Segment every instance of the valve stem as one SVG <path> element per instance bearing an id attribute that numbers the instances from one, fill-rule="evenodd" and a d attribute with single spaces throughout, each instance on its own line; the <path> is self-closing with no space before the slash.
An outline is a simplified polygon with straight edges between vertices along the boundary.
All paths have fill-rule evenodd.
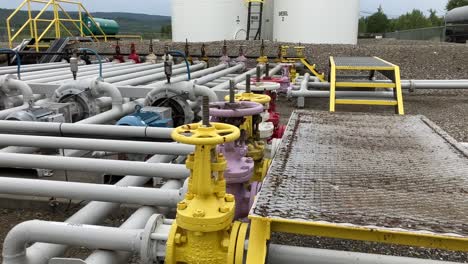
<path id="1" fill-rule="evenodd" d="M 270 66 L 268 62 L 265 64 L 265 79 L 269 79 L 269 74 Z"/>
<path id="2" fill-rule="evenodd" d="M 246 76 L 246 93 L 251 93 L 251 76 L 252 75 L 248 74 Z"/>
<path id="3" fill-rule="evenodd" d="M 262 67 L 258 66 L 256 68 L 256 81 L 258 84 L 261 80 L 261 68 Z"/>
<path id="4" fill-rule="evenodd" d="M 234 80 L 231 79 L 229 82 L 230 82 L 229 97 L 229 102 L 230 104 L 234 104 L 235 102 L 235 94 L 234 87 L 235 85 Z"/>
<path id="5" fill-rule="evenodd" d="M 211 125 L 209 119 L 210 115 L 209 108 L 209 97 L 207 96 L 203 96 L 202 103 L 202 122 L 203 126 L 207 127 L 211 127 Z"/>

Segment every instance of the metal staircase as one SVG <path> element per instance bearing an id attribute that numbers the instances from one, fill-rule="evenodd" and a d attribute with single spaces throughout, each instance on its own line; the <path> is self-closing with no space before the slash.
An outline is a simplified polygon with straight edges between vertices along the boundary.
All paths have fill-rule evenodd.
<path id="1" fill-rule="evenodd" d="M 377 57 L 330 57 L 330 112 L 335 112 L 336 105 L 369 105 L 392 106 L 395 108 L 395 114 L 404 115 L 403 99 L 400 75 L 400 69 L 398 66 L 383 60 Z M 348 97 L 339 97 L 335 94 L 337 89 L 351 90 L 356 89 L 366 89 L 377 90 L 388 89 L 392 90 L 393 94 L 392 98 L 370 98 Z M 387 78 L 387 80 L 375 80 L 376 73 L 380 73 L 380 75 Z M 360 75 L 343 75 L 343 73 L 356 72 Z M 361 75 L 367 71 L 370 75 Z M 350 81 L 350 76 L 352 77 Z"/>
<path id="2" fill-rule="evenodd" d="M 248 0 L 248 12 L 247 35 L 247 40 L 260 40 L 261 38 L 262 25 L 264 0 Z"/>
<path id="3" fill-rule="evenodd" d="M 46 52 L 47 54 L 41 57 L 39 63 L 45 63 L 56 62 L 60 61 L 61 57 L 61 55 L 55 54 L 52 53 L 62 53 L 68 44 L 70 38 L 66 37 L 68 38 L 61 38 L 57 39 L 52 42 L 51 42 L 50 46 Z"/>

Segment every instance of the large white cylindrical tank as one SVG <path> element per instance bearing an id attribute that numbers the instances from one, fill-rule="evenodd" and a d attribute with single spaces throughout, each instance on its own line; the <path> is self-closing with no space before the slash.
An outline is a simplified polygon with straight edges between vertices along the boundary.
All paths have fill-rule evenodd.
<path id="1" fill-rule="evenodd" d="M 357 44 L 360 4 L 360 0 L 274 0 L 274 25 L 273 40 L 284 42 L 328 44 Z"/>
<path id="2" fill-rule="evenodd" d="M 245 39 L 246 34 L 245 30 L 247 22 L 247 9 L 245 1 L 241 0 L 172 0 L 172 27 L 173 41 L 184 41 L 187 39 L 192 42 L 215 41 L 238 39 Z"/>

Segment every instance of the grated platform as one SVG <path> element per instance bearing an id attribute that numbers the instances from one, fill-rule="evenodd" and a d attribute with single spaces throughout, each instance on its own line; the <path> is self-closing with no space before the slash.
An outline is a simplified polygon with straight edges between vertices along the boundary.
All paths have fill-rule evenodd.
<path id="1" fill-rule="evenodd" d="M 391 67 L 394 65 L 385 62 L 381 60 L 374 57 L 333 57 L 336 66 L 339 67 Z"/>
<path id="2" fill-rule="evenodd" d="M 275 219 L 285 219 L 306 222 L 324 222 L 347 226 L 370 227 L 417 232 L 426 232 L 455 236 L 468 237 L 468 153 L 458 143 L 424 116 L 395 116 L 299 111 L 295 111 L 290 120 L 280 148 L 273 162 L 268 175 L 251 213 L 252 216 Z"/>

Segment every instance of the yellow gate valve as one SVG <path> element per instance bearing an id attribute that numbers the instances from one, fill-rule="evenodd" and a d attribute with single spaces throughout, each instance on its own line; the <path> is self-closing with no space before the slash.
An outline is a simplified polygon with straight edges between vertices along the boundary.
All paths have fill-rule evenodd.
<path id="1" fill-rule="evenodd" d="M 166 254 L 166 264 L 176 264 L 180 263 L 189 264 L 207 263 L 220 264 L 233 263 L 227 260 L 235 253 L 229 251 L 235 241 L 231 234 L 235 209 L 235 200 L 233 195 L 226 193 L 226 182 L 224 178 L 224 172 L 226 168 L 226 161 L 222 154 L 216 153 L 216 145 L 234 141 L 240 137 L 240 130 L 235 126 L 219 123 L 210 123 L 204 119 L 203 123 L 185 125 L 174 129 L 171 136 L 176 142 L 195 145 L 195 152 L 189 155 L 185 165 L 192 172 L 189 178 L 188 191 L 183 201 L 178 203 L 176 219 L 172 225 L 167 243 Z M 232 235 L 237 237 L 237 233 Z"/>

